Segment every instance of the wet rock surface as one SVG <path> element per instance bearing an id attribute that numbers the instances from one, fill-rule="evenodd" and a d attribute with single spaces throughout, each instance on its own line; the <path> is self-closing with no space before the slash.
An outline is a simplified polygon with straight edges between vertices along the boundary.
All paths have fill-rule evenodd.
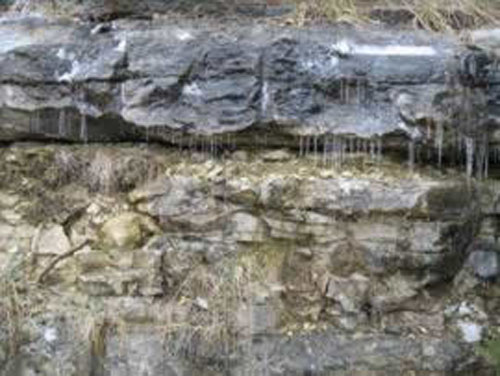
<path id="1" fill-rule="evenodd" d="M 455 39 L 423 33 L 374 30 L 367 31 L 338 26 L 303 29 L 286 29 L 260 24 L 214 26 L 208 22 L 117 21 L 104 28 L 97 24 L 63 22 L 33 18 L 1 19 L 0 31 L 2 37 L 0 78 L 2 97 L 2 139 L 9 140 L 24 138 L 44 138 L 66 140 L 95 141 L 149 138 L 180 143 L 187 135 L 205 136 L 246 131 L 265 133 L 270 140 L 281 135 L 350 135 L 365 138 L 401 133 L 404 138 L 424 139 L 428 136 L 424 123 L 432 127 L 432 134 L 438 132 L 437 123 L 446 123 L 446 132 L 456 129 L 456 116 L 476 116 L 477 128 L 489 119 L 486 103 L 495 91 L 484 88 L 485 83 L 496 84 L 494 71 L 486 54 L 466 47 Z M 464 136 L 476 137 L 472 129 L 459 129 Z M 473 115 L 468 112 L 464 104 L 476 107 Z"/>

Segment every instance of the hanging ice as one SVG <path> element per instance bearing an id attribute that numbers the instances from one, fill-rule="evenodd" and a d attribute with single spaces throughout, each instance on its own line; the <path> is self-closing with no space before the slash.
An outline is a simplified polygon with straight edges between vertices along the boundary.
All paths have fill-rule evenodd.
<path id="1" fill-rule="evenodd" d="M 378 137 L 376 143 L 377 141 L 377 161 L 380 162 L 382 161 L 383 153 L 382 147 L 383 148 L 382 142 L 382 138 L 380 137 Z"/>
<path id="2" fill-rule="evenodd" d="M 88 140 L 88 131 L 87 118 L 85 114 L 81 114 L 80 121 L 80 140 L 84 142 L 85 144 Z"/>
<path id="3" fill-rule="evenodd" d="M 35 112 L 33 119 L 33 129 L 35 133 L 40 133 L 41 131 L 40 113 L 38 112 L 39 111 Z"/>
<path id="4" fill-rule="evenodd" d="M 409 141 L 408 146 L 408 154 L 409 154 L 408 158 L 408 162 L 410 170 L 412 171 L 414 170 L 415 160 L 415 143 L 413 139 Z"/>
<path id="5" fill-rule="evenodd" d="M 469 137 L 465 137 L 466 155 L 466 167 L 467 177 L 472 177 L 473 172 L 474 152 L 474 142 L 473 138 Z"/>
<path id="6" fill-rule="evenodd" d="M 444 130 L 443 124 L 439 121 L 436 126 L 436 130 L 435 147 L 437 149 L 438 159 L 438 167 L 441 168 L 442 164 L 442 150 L 443 146 Z"/>
<path id="7" fill-rule="evenodd" d="M 375 160 L 376 155 L 375 146 L 375 142 L 372 140 L 370 140 L 370 158 L 373 160 Z"/>
<path id="8" fill-rule="evenodd" d="M 65 109 L 61 109 L 59 113 L 58 126 L 58 136 L 60 137 L 64 137 L 66 134 L 66 120 Z"/>
<path id="9" fill-rule="evenodd" d="M 323 140 L 323 165 L 326 166 L 327 162 L 327 136 L 325 136 Z"/>

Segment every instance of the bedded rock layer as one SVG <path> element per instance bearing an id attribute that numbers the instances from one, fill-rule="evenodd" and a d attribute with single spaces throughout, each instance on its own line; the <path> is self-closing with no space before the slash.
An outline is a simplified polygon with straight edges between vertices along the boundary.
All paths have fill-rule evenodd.
<path id="1" fill-rule="evenodd" d="M 484 271 L 498 275 L 490 261 L 496 251 L 498 200 L 495 186 L 485 182 L 475 186 L 453 171 L 441 177 L 427 173 L 416 174 L 386 160 L 376 163 L 361 155 L 342 170 L 322 164 L 312 156 L 296 159 L 281 153 L 237 151 L 221 159 L 202 154 L 181 153 L 156 146 L 52 146 L 16 145 L 2 150 L 0 248 L 4 295 L 0 309 L 2 315 L 0 363 L 5 375 L 121 375 L 304 375 L 399 375 L 406 373 L 417 375 L 490 375 L 491 368 L 476 353 L 477 343 L 497 333 L 498 286 L 491 277 L 485 287 Z"/>

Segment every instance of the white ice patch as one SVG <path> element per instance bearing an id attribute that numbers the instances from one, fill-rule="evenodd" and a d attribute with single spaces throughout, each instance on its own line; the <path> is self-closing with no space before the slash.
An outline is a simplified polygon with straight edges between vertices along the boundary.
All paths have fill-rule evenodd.
<path id="1" fill-rule="evenodd" d="M 123 38 L 120 42 L 115 49 L 116 51 L 121 52 L 125 52 L 127 47 L 127 39 L 125 38 Z"/>
<path id="2" fill-rule="evenodd" d="M 95 26 L 91 31 L 91 35 L 95 35 L 101 32 L 101 29 L 102 31 L 104 27 L 105 29 L 105 24 L 99 24 Z"/>
<path id="3" fill-rule="evenodd" d="M 80 65 L 78 61 L 74 60 L 72 63 L 72 68 L 70 72 L 67 72 L 65 73 L 61 76 L 58 79 L 59 82 L 72 82 L 75 76 L 79 73 L 80 69 Z"/>
<path id="4" fill-rule="evenodd" d="M 317 72 L 319 70 L 327 70 L 332 69 L 338 66 L 339 62 L 339 58 L 336 56 L 332 56 L 329 61 L 330 64 L 328 66 L 328 61 L 325 62 L 317 60 L 304 60 L 302 63 L 302 68 L 307 71 L 313 71 Z"/>
<path id="5" fill-rule="evenodd" d="M 182 41 L 185 41 L 194 39 L 194 38 L 190 32 L 184 30 L 180 30 L 175 33 L 177 34 L 175 34 L 178 39 Z"/>
<path id="6" fill-rule="evenodd" d="M 57 330 L 54 328 L 47 328 L 44 332 L 43 336 L 46 342 L 51 343 L 57 340 Z"/>
<path id="7" fill-rule="evenodd" d="M 382 45 L 358 45 L 350 43 L 346 40 L 342 40 L 331 46 L 339 55 L 361 55 L 384 56 L 434 56 L 437 52 L 433 47 L 427 46 L 392 45 L 380 46 Z"/>
<path id="8" fill-rule="evenodd" d="M 436 50 L 429 46 L 413 46 L 393 45 L 387 46 L 365 45 L 360 45 L 358 46 L 353 46 L 353 54 L 365 55 L 386 56 L 432 56 L 436 55 Z"/>
<path id="9" fill-rule="evenodd" d="M 346 40 L 341 40 L 336 43 L 337 44 L 332 45 L 332 48 L 340 55 L 348 55 L 352 53 L 352 47 L 350 43 Z"/>
<path id="10" fill-rule="evenodd" d="M 410 136 L 411 139 L 414 140 L 418 139 L 422 137 L 422 135 L 421 131 L 417 128 L 416 127 L 414 128 L 408 126 L 403 122 L 399 122 L 397 126 Z"/>
<path id="11" fill-rule="evenodd" d="M 481 340 L 482 326 L 476 323 L 468 321 L 459 321 L 457 324 L 462 333 L 463 338 L 467 343 L 471 343 L 478 342 Z"/>
<path id="12" fill-rule="evenodd" d="M 460 317 L 471 315 L 475 312 L 473 310 L 466 302 L 462 302 L 459 306 L 458 308 L 458 312 L 457 312 Z"/>
<path id="13" fill-rule="evenodd" d="M 194 83 L 184 86 L 183 90 L 183 94 L 189 96 L 202 96 L 203 94 L 203 93 L 196 83 Z"/>
<path id="14" fill-rule="evenodd" d="M 56 56 L 60 59 L 62 60 L 66 59 L 66 53 L 65 49 L 61 48 L 58 51 Z"/>

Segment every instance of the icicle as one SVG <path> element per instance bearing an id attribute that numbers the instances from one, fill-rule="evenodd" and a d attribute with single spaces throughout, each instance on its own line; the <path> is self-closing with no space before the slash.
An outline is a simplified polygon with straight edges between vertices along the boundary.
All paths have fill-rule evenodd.
<path id="1" fill-rule="evenodd" d="M 80 121 L 80 139 L 85 143 L 89 142 L 88 141 L 88 132 L 87 119 L 86 114 L 81 114 Z"/>
<path id="2" fill-rule="evenodd" d="M 415 158 L 415 143 L 413 139 L 409 141 L 408 146 L 409 157 L 408 158 L 408 162 L 410 170 L 412 171 L 414 170 Z"/>
<path id="3" fill-rule="evenodd" d="M 375 160 L 376 156 L 375 145 L 375 143 L 371 138 L 369 142 L 370 144 L 370 158 L 373 160 Z"/>
<path id="4" fill-rule="evenodd" d="M 323 166 L 326 166 L 327 164 L 327 136 L 325 136 L 323 140 Z"/>
<path id="5" fill-rule="evenodd" d="M 429 146 L 432 136 L 431 123 L 427 118 L 426 121 L 425 120 L 427 130 L 426 135 L 427 144 L 426 151 L 426 156 L 428 163 L 431 159 L 432 155 L 432 151 L 430 146 Z"/>
<path id="6" fill-rule="evenodd" d="M 318 155 L 318 138 L 316 134 L 314 137 L 314 158 L 317 159 Z M 317 163 L 317 160 L 316 161 Z"/>
<path id="7" fill-rule="evenodd" d="M 355 152 L 355 140 L 352 136 L 349 140 L 349 152 L 352 154 L 356 153 Z"/>
<path id="8" fill-rule="evenodd" d="M 305 156 L 307 157 L 309 155 L 310 145 L 310 137 L 308 136 L 306 136 L 305 151 Z"/>
<path id="9" fill-rule="evenodd" d="M 204 143 L 205 137 L 203 135 L 199 135 L 197 136 L 199 140 L 199 150 L 202 154 L 205 153 L 204 147 L 205 141 Z"/>
<path id="10" fill-rule="evenodd" d="M 40 113 L 37 111 L 36 110 L 34 117 L 34 132 L 37 133 L 41 133 L 40 117 Z"/>
<path id="11" fill-rule="evenodd" d="M 415 145 L 415 160 L 416 164 L 421 163 L 422 161 L 422 146 L 420 145 Z"/>
<path id="12" fill-rule="evenodd" d="M 341 162 L 344 163 L 347 159 L 347 147 L 348 145 L 347 140 L 346 140 L 343 138 L 341 138 L 341 142 L 342 154 Z"/>
<path id="13" fill-rule="evenodd" d="M 362 153 L 363 147 L 363 143 L 362 139 L 359 139 L 359 137 L 356 141 L 356 153 Z"/>
<path id="14" fill-rule="evenodd" d="M 336 162 L 337 168 L 340 168 L 342 163 L 342 140 L 341 138 L 337 138 L 336 153 Z"/>
<path id="15" fill-rule="evenodd" d="M 346 89 L 345 96 L 345 102 L 346 104 L 350 104 L 350 84 L 348 80 L 346 78 L 345 89 Z"/>
<path id="16" fill-rule="evenodd" d="M 61 109 L 59 112 L 58 127 L 58 136 L 61 138 L 65 136 L 66 136 L 66 120 L 65 109 Z"/>
<path id="17" fill-rule="evenodd" d="M 334 167 L 336 163 L 336 157 L 335 159 L 336 151 L 336 140 L 335 136 L 332 136 L 330 146 L 330 158 L 332 167 Z"/>
<path id="18" fill-rule="evenodd" d="M 487 179 L 488 179 L 489 175 L 489 144 L 487 134 L 484 134 L 484 146 L 485 150 L 484 155 L 485 155 L 484 166 L 484 178 Z"/>
<path id="19" fill-rule="evenodd" d="M 443 124 L 439 121 L 436 126 L 436 131 L 435 146 L 437 150 L 438 158 L 438 168 L 442 168 L 442 150 L 443 146 L 444 130 Z"/>
<path id="20" fill-rule="evenodd" d="M 340 103 L 343 104 L 345 103 L 345 89 L 344 78 L 341 78 L 340 81 Z"/>
<path id="21" fill-rule="evenodd" d="M 303 136 L 299 136 L 299 156 L 302 157 L 304 156 L 304 141 Z"/>
<path id="22" fill-rule="evenodd" d="M 376 144 L 377 142 L 377 161 L 380 163 L 382 161 L 383 155 L 383 148 L 382 137 L 377 137 Z"/>
<path id="23" fill-rule="evenodd" d="M 199 135 L 194 135 L 193 138 L 193 151 L 198 152 L 200 151 L 199 144 Z"/>
<path id="24" fill-rule="evenodd" d="M 466 153 L 466 168 L 467 176 L 468 178 L 472 177 L 473 170 L 474 154 L 474 140 L 470 137 L 465 137 Z"/>
<path id="25" fill-rule="evenodd" d="M 336 136 L 333 140 L 332 153 L 332 163 L 335 168 L 337 168 L 338 164 L 338 141 Z"/>
<path id="26" fill-rule="evenodd" d="M 193 150 L 193 136 L 191 135 L 189 135 L 188 144 L 188 149 L 191 153 Z"/>
<path id="27" fill-rule="evenodd" d="M 484 170 L 484 178 L 487 179 L 488 179 L 489 175 L 489 151 L 487 150 L 486 154 Z M 486 144 L 486 148 L 488 149 L 489 148 L 488 144 Z"/>
<path id="28" fill-rule="evenodd" d="M 476 154 L 477 155 L 476 160 L 476 165 L 477 173 L 478 178 L 488 178 L 488 140 L 487 135 L 488 134 L 484 133 L 480 144 L 478 144 L 478 150 Z"/>
<path id="29" fill-rule="evenodd" d="M 342 137 L 339 137 L 338 140 L 338 161 L 339 167 L 342 165 L 344 156 L 343 153 L 344 155 L 343 151 L 344 141 Z"/>
<path id="30" fill-rule="evenodd" d="M 366 95 L 367 89 L 367 81 L 364 79 L 358 79 L 356 83 L 357 87 L 356 89 L 357 93 L 357 105 L 361 105 L 367 102 L 367 93 Z"/>
<path id="31" fill-rule="evenodd" d="M 356 104 L 359 105 L 362 103 L 361 96 L 361 91 L 362 89 L 360 84 L 360 80 L 356 80 Z"/>

